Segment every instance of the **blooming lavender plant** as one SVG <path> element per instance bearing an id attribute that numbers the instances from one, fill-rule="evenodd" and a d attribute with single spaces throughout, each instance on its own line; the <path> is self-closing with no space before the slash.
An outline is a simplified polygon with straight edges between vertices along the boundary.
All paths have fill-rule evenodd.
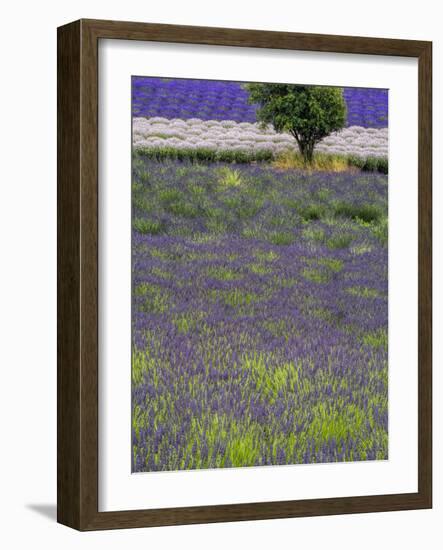
<path id="1" fill-rule="evenodd" d="M 236 122 L 256 122 L 256 114 L 257 106 L 248 104 L 248 92 L 242 87 L 242 83 L 236 82 L 184 79 L 167 79 L 155 77 L 132 77 L 132 100 L 134 117 L 172 118 L 208 120 L 212 119 L 222 121 L 228 118 Z M 344 88 L 344 96 L 347 106 L 347 125 L 379 128 L 388 127 L 388 90 L 382 89 L 358 88 Z"/>
<path id="2" fill-rule="evenodd" d="M 387 179 L 386 175 L 345 173 L 306 173 L 293 170 L 281 171 L 265 165 L 190 164 L 176 161 L 155 162 L 134 151 L 133 167 L 132 310 L 132 468 L 134 472 L 388 459 L 387 293 Z"/>
<path id="3" fill-rule="evenodd" d="M 296 150 L 296 145 L 293 137 L 286 133 L 278 134 L 270 127 L 263 129 L 256 123 L 245 123 L 239 124 L 234 121 L 224 121 L 230 124 L 214 124 L 217 122 L 192 119 L 191 123 L 176 119 L 170 121 L 155 119 L 133 118 L 133 146 L 137 149 L 149 146 L 151 139 L 155 139 L 155 146 L 186 148 L 197 140 L 201 147 L 205 147 L 216 150 L 223 149 L 235 149 L 242 148 L 247 151 L 254 150 L 260 144 L 260 149 L 265 149 L 274 154 L 286 150 Z M 317 145 L 316 150 L 325 153 L 344 153 L 364 158 L 368 156 L 387 157 L 388 151 L 388 137 L 387 128 L 374 129 L 355 126 L 344 129 L 327 137 Z"/>

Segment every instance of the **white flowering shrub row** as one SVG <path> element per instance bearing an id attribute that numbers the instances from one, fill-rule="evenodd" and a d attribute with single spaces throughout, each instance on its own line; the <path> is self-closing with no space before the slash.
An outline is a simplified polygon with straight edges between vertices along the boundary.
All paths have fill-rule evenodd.
<path id="1" fill-rule="evenodd" d="M 262 128 L 256 123 L 237 122 L 228 120 L 218 121 L 213 120 L 207 121 L 196 119 L 168 119 L 159 117 L 149 118 L 135 117 L 133 121 L 133 144 L 135 148 L 150 148 L 167 147 L 188 149 L 201 148 L 218 150 L 267 151 L 277 154 L 289 149 L 298 149 L 295 140 L 290 134 L 280 134 L 275 132 L 272 127 Z M 388 157 L 388 128 L 366 128 L 358 126 L 352 126 L 330 135 L 317 145 L 316 150 L 325 153 L 345 155 L 353 155 L 361 157 Z"/>

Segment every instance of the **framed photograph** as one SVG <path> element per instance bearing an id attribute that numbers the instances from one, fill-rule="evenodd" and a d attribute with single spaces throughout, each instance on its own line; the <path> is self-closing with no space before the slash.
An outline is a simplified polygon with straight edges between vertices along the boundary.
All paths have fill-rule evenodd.
<path id="1" fill-rule="evenodd" d="M 58 522 L 80 530 L 92 530 L 430 508 L 432 504 L 431 242 L 432 173 L 431 42 L 91 20 L 80 20 L 58 28 Z"/>

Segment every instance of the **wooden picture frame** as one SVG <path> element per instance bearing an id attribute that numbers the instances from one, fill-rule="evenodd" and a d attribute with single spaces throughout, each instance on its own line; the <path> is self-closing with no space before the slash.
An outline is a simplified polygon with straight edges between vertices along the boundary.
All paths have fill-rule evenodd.
<path id="1" fill-rule="evenodd" d="M 82 531 L 106 529 L 296 517 L 430 508 L 432 504 L 432 388 L 431 358 L 432 308 L 432 107 L 432 42 L 185 26 L 94 20 L 80 20 L 58 28 L 58 357 L 58 449 L 57 454 L 58 522 Z M 98 185 L 98 43 L 100 39 L 130 40 L 245 47 L 410 57 L 418 59 L 419 118 L 418 123 L 418 152 L 419 280 L 418 418 L 418 492 L 412 493 L 286 501 L 108 512 L 98 512 Z"/>

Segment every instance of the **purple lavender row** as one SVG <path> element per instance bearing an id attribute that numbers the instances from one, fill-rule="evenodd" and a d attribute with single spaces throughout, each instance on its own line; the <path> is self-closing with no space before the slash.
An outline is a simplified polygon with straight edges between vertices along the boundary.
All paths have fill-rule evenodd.
<path id="1" fill-rule="evenodd" d="M 235 82 L 185 79 L 170 79 L 155 77 L 132 77 L 132 112 L 134 117 L 162 117 L 170 119 L 177 118 L 183 119 L 196 118 L 203 120 L 233 120 L 237 122 L 256 122 L 256 112 L 257 106 L 248 103 L 248 92 L 242 88 L 241 83 Z M 358 126 L 380 128 L 388 126 L 388 90 L 382 89 L 360 88 L 344 88 L 344 95 L 348 108 L 347 126 Z"/>

